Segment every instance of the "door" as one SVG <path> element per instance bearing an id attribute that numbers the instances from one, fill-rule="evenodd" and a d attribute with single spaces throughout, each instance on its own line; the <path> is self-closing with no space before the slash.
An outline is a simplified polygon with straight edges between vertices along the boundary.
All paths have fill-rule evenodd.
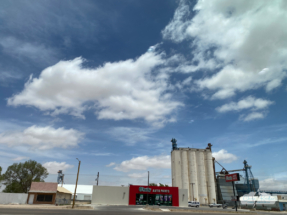
<path id="1" fill-rule="evenodd" d="M 28 204 L 33 204 L 34 198 L 34 194 L 30 194 L 29 197 Z"/>

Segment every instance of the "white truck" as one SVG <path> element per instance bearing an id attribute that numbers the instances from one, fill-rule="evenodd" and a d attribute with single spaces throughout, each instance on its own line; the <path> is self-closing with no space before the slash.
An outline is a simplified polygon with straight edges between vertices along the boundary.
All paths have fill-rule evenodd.
<path id="1" fill-rule="evenodd" d="M 209 204 L 209 206 L 210 208 L 215 207 L 219 208 L 222 207 L 222 204 L 212 203 L 213 204 Z"/>
<path id="2" fill-rule="evenodd" d="M 197 209 L 200 205 L 200 203 L 195 201 L 189 201 L 188 204 L 189 207 L 197 207 Z"/>

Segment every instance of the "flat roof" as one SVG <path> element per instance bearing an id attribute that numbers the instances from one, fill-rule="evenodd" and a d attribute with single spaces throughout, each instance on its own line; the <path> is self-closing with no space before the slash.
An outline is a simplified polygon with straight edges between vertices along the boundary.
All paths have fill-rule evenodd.
<path id="1" fill-rule="evenodd" d="M 76 195 L 77 194 L 92 194 L 93 192 L 93 185 L 77 185 Z M 71 184 L 63 184 L 63 187 L 69 191 L 73 194 L 74 194 L 75 189 L 75 185 Z M 58 185 L 59 188 L 62 185 Z"/>

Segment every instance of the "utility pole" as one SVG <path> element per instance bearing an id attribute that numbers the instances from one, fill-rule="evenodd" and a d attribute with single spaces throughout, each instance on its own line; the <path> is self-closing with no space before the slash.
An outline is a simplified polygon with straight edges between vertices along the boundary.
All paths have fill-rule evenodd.
<path id="1" fill-rule="evenodd" d="M 63 187 L 64 179 L 64 173 L 62 176 L 62 182 L 61 187 Z"/>
<path id="2" fill-rule="evenodd" d="M 97 180 L 97 185 L 98 187 L 99 177 L 99 173 L 98 171 L 96 182 Z"/>
<path id="3" fill-rule="evenodd" d="M 237 198 L 237 196 L 235 196 L 235 190 L 234 185 L 234 181 L 232 181 L 233 189 L 234 198 Z M 237 199 L 235 199 L 235 206 L 237 212 Z"/>
<path id="4" fill-rule="evenodd" d="M 148 188 L 149 186 L 149 170 L 148 172 Z M 147 196 L 147 204 L 149 205 L 148 193 Z"/>
<path id="5" fill-rule="evenodd" d="M 72 208 L 74 208 L 75 202 L 76 191 L 77 187 L 78 179 L 80 168 L 81 161 L 79 160 L 77 159 L 79 158 L 75 158 L 79 161 L 78 168 L 78 170 L 76 182 L 74 194 L 73 203 Z"/>

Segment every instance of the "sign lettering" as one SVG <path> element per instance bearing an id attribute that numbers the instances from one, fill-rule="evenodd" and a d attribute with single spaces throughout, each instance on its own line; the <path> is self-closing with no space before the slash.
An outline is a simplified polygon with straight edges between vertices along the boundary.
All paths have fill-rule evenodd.
<path id="1" fill-rule="evenodd" d="M 226 183 L 227 182 L 239 181 L 240 179 L 239 173 L 234 173 L 236 174 L 230 174 L 225 176 Z"/>
<path id="2" fill-rule="evenodd" d="M 160 192 L 167 193 L 171 192 L 169 190 L 161 189 L 153 189 L 149 188 L 139 187 L 139 192 L 150 192 L 159 193 Z"/>
<path id="3" fill-rule="evenodd" d="M 139 191 L 142 192 L 151 192 L 151 188 L 149 188 L 139 187 Z"/>

